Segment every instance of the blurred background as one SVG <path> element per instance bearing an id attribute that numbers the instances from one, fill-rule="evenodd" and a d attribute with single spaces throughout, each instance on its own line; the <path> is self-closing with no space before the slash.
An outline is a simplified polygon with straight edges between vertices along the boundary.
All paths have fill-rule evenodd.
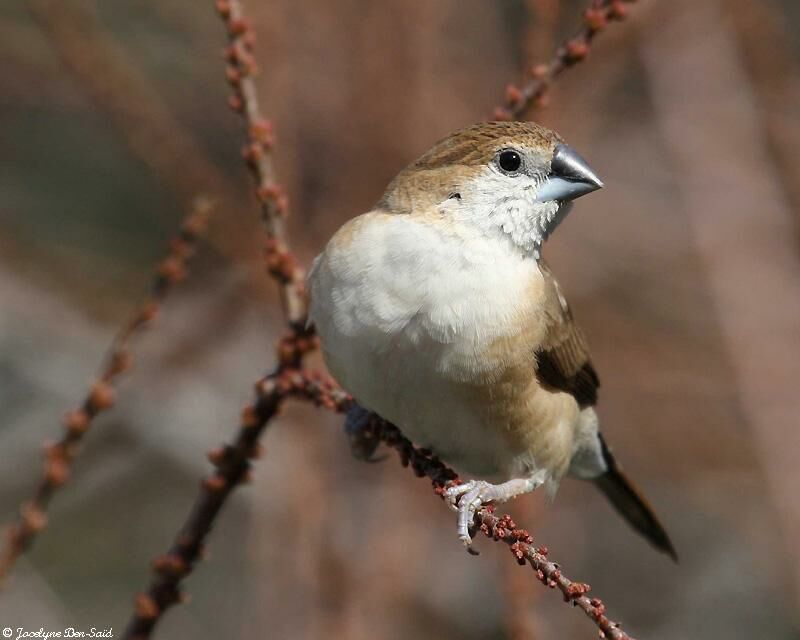
<path id="1" fill-rule="evenodd" d="M 595 166 L 608 188 L 579 203 L 545 252 L 589 337 L 602 383 L 599 414 L 620 461 L 654 501 L 682 557 L 676 567 L 629 530 L 591 486 L 566 480 L 553 504 L 534 494 L 507 507 L 574 579 L 588 581 L 629 632 L 640 638 L 800 638 L 800 392 L 800 41 L 800 5 L 794 0 L 648 0 L 630 6 L 630 19 L 600 35 L 586 62 L 563 76 L 536 118 L 559 132 Z M 60 436 L 59 416 L 81 398 L 116 330 L 144 294 L 155 262 L 197 193 L 208 193 L 220 202 L 207 242 L 154 328 L 135 347 L 136 367 L 121 385 L 118 404 L 90 432 L 72 480 L 54 500 L 49 524 L 0 595 L 0 626 L 124 629 L 134 594 L 147 584 L 150 558 L 164 551 L 189 509 L 210 448 L 233 435 L 253 381 L 271 366 L 281 323 L 277 299 L 261 263 L 258 217 L 240 154 L 241 122 L 229 111 L 221 52 L 226 36 L 210 0 L 5 0 L 0 11 L 0 521 L 11 521 L 39 478 L 42 442 Z M 191 602 L 169 612 L 157 632 L 162 638 L 592 638 L 597 630 L 510 560 L 506 550 L 480 539 L 481 557 L 469 558 L 455 539 L 453 515 L 393 457 L 367 466 L 352 459 L 338 418 L 295 405 L 268 432 L 252 485 L 237 491 L 212 535 L 209 557 L 187 581 Z M 531 62 L 542 60 L 578 26 L 585 2 L 549 0 L 340 0 L 248 0 L 246 8 L 258 35 L 261 105 L 277 126 L 277 174 L 292 198 L 291 239 L 306 265 L 343 220 L 370 209 L 392 176 L 442 135 L 490 114 L 508 82 L 519 82 Z"/>

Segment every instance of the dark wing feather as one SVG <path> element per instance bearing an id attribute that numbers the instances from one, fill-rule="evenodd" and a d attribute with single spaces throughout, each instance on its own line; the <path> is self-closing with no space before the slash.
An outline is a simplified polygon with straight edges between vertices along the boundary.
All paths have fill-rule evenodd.
<path id="1" fill-rule="evenodd" d="M 548 325 L 547 333 L 542 345 L 536 353 L 537 369 L 537 377 L 544 386 L 569 393 L 574 396 L 581 408 L 596 405 L 599 379 L 590 359 L 588 347 L 584 334 L 574 321 L 570 310 L 551 272 L 544 262 L 540 262 L 540 267 L 545 279 L 545 308 Z"/>
<path id="2" fill-rule="evenodd" d="M 598 377 L 590 360 L 587 342 L 583 333 L 575 323 L 569 308 L 548 267 L 540 262 L 540 267 L 545 279 L 545 309 L 547 325 L 546 335 L 542 345 L 536 354 L 538 380 L 545 387 L 569 393 L 574 396 L 581 408 L 595 405 L 597 401 Z M 602 437 L 598 432 L 600 449 L 606 469 L 593 480 L 624 518 L 655 547 L 668 554 L 677 562 L 677 554 L 667 534 L 652 508 L 629 478 L 623 472 Z"/>

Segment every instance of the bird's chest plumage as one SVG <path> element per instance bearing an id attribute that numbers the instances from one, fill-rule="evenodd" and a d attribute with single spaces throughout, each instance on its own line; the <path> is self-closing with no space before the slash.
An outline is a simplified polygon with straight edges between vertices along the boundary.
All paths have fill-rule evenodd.
<path id="1" fill-rule="evenodd" d="M 536 382 L 533 355 L 544 335 L 545 321 L 542 310 L 543 280 L 535 261 L 516 254 L 501 243 L 448 227 L 434 217 L 422 221 L 406 216 L 371 213 L 351 221 L 336 235 L 316 263 L 311 277 L 312 317 L 321 336 L 326 363 L 335 377 L 360 403 L 399 425 L 406 435 L 419 444 L 430 447 L 450 463 L 474 475 L 497 477 L 516 473 L 507 467 L 529 447 L 530 423 L 545 406 L 532 400 L 541 390 Z"/>

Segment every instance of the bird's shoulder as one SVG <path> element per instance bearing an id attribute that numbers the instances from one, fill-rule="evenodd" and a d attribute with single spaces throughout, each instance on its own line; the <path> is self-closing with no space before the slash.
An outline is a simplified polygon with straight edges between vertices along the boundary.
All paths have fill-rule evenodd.
<path id="1" fill-rule="evenodd" d="M 544 338 L 536 352 L 536 372 L 540 383 L 546 387 L 569 393 L 574 396 L 581 408 L 596 405 L 599 379 L 591 360 L 588 344 L 584 332 L 575 321 L 571 310 L 556 280 L 548 266 L 543 260 L 539 265 L 544 281 L 544 311 L 546 326 Z"/>

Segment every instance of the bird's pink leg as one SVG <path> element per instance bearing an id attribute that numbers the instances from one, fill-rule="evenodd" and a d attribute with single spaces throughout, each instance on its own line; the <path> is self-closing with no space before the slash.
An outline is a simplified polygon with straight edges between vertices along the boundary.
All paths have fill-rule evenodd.
<path id="1" fill-rule="evenodd" d="M 470 546 L 472 541 L 469 531 L 470 526 L 478 509 L 488 502 L 505 502 L 517 496 L 533 491 L 544 483 L 549 473 L 545 470 L 540 470 L 531 477 L 515 479 L 496 485 L 480 480 L 472 480 L 445 490 L 445 497 L 452 508 L 458 512 L 458 537 L 466 546 Z"/>

